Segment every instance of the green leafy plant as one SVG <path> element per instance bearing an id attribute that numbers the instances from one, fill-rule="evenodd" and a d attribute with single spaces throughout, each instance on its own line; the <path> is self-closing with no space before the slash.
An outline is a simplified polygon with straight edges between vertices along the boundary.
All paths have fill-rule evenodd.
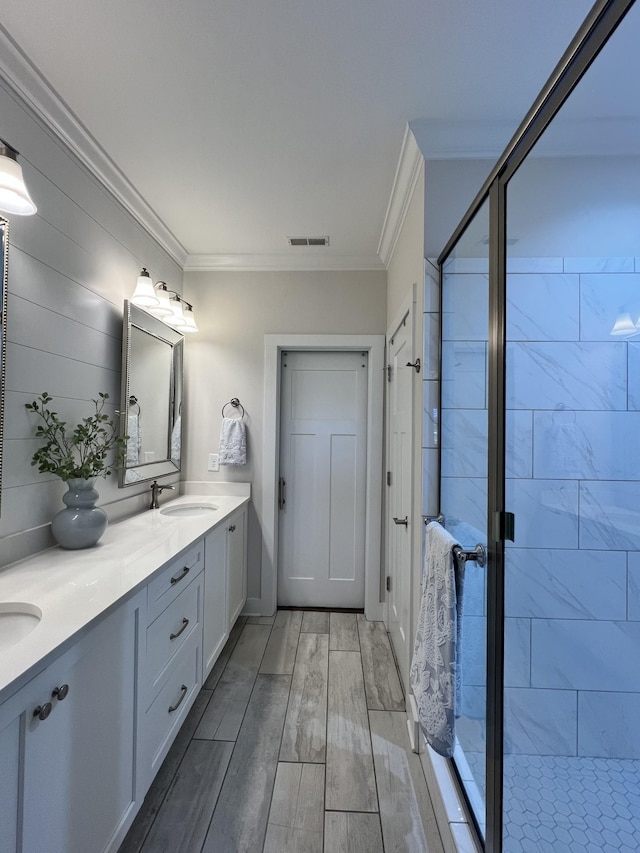
<path id="1" fill-rule="evenodd" d="M 58 414 L 50 409 L 49 405 L 54 398 L 44 391 L 38 399 L 24 405 L 28 410 L 38 415 L 42 421 L 36 428 L 36 437 L 44 439 L 45 444 L 34 453 L 31 464 L 38 467 L 39 473 L 53 473 L 65 481 L 75 478 L 107 477 L 124 461 L 127 436 L 120 436 L 117 422 L 111 420 L 103 411 L 109 397 L 108 393 L 99 393 L 99 398 L 93 400 L 95 412 L 75 426 L 71 432 L 67 431 L 67 423 L 59 419 Z M 106 461 L 113 450 L 114 455 L 111 461 Z"/>

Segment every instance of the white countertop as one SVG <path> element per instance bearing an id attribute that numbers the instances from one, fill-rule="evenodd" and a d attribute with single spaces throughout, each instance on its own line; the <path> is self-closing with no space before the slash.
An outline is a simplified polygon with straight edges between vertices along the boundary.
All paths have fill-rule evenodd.
<path id="1" fill-rule="evenodd" d="M 0 702 L 39 672 L 95 621 L 142 586 L 163 566 L 249 501 L 249 497 L 187 494 L 161 506 L 159 510 L 149 510 L 115 524 L 110 524 L 96 547 L 75 551 L 66 550 L 56 547 L 11 565 L 0 571 L 0 603 L 22 602 L 37 606 L 42 612 L 42 619 L 33 631 L 0 654 Z M 219 509 L 201 515 L 173 517 L 162 514 L 161 509 L 186 503 L 213 504 Z"/>

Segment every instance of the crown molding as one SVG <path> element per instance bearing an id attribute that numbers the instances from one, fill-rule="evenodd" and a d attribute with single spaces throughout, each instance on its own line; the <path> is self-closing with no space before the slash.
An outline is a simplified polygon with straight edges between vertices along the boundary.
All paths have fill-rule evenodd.
<path id="1" fill-rule="evenodd" d="M 424 159 L 409 124 L 405 131 L 396 172 L 378 246 L 378 254 L 384 267 L 387 268 L 392 256 L 409 207 Z"/>
<path id="2" fill-rule="evenodd" d="M 39 122 L 53 134 L 139 223 L 150 235 L 179 265 L 183 266 L 187 256 L 187 251 L 67 105 L 3 27 L 0 24 L 0 74 L 14 94 Z"/>
<path id="3" fill-rule="evenodd" d="M 306 256 L 286 253 L 277 254 L 194 254 L 188 256 L 184 265 L 184 272 L 239 271 L 378 271 L 386 269 L 378 255 L 347 256 L 315 254 Z"/>

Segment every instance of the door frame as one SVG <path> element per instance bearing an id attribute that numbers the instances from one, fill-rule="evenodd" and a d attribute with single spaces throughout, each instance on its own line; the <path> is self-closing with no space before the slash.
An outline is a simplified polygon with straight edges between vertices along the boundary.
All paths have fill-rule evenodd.
<path id="1" fill-rule="evenodd" d="M 369 620 L 380 620 L 382 615 L 380 596 L 382 561 L 382 482 L 384 415 L 384 369 L 385 335 L 332 335 L 266 334 L 265 339 L 263 460 L 264 464 L 263 489 L 263 534 L 261 580 L 261 597 L 251 602 L 251 610 L 272 616 L 277 607 L 278 529 L 277 487 L 280 459 L 280 440 L 281 352 L 286 351 L 363 351 L 368 352 L 367 407 L 367 440 L 365 516 L 365 617 Z"/>
<path id="2" fill-rule="evenodd" d="M 402 324 L 405 317 L 410 324 L 412 358 L 415 362 L 416 320 L 417 306 L 417 284 L 413 283 L 389 327 L 386 337 L 387 343 L 393 337 Z M 414 508 L 415 474 L 414 434 L 416 394 L 412 381 L 410 394 L 411 426 L 409 435 L 410 445 L 411 471 L 410 494 L 410 531 L 413 526 L 411 522 L 415 517 Z M 410 636 L 415 637 L 416 618 L 414 611 L 414 535 L 412 530 L 409 546 L 410 576 L 409 582 L 410 602 Z M 384 558 L 384 576 L 389 575 L 390 557 L 390 539 L 389 534 L 391 519 L 389 502 L 387 492 L 385 492 L 384 509 L 384 533 L 385 537 Z M 385 431 L 386 437 L 385 450 L 386 468 L 390 463 L 390 422 L 391 416 L 390 405 L 387 405 L 385 415 Z M 385 629 L 389 630 L 389 603 L 385 594 L 383 617 L 384 616 Z"/>

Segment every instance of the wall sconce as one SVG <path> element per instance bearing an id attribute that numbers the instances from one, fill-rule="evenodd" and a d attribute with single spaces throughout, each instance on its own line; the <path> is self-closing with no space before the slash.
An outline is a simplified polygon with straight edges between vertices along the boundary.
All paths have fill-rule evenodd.
<path id="1" fill-rule="evenodd" d="M 184 300 L 175 292 L 168 289 L 166 282 L 158 281 L 154 288 L 149 273 L 144 267 L 137 280 L 136 288 L 131 298 L 131 302 L 145 310 L 182 334 L 194 333 L 199 331 L 196 324 L 192 305 Z"/>
<path id="2" fill-rule="evenodd" d="M 37 209 L 27 190 L 20 165 L 17 161 L 18 152 L 4 140 L 0 139 L 0 210 L 10 214 L 21 215 L 34 215 Z"/>

